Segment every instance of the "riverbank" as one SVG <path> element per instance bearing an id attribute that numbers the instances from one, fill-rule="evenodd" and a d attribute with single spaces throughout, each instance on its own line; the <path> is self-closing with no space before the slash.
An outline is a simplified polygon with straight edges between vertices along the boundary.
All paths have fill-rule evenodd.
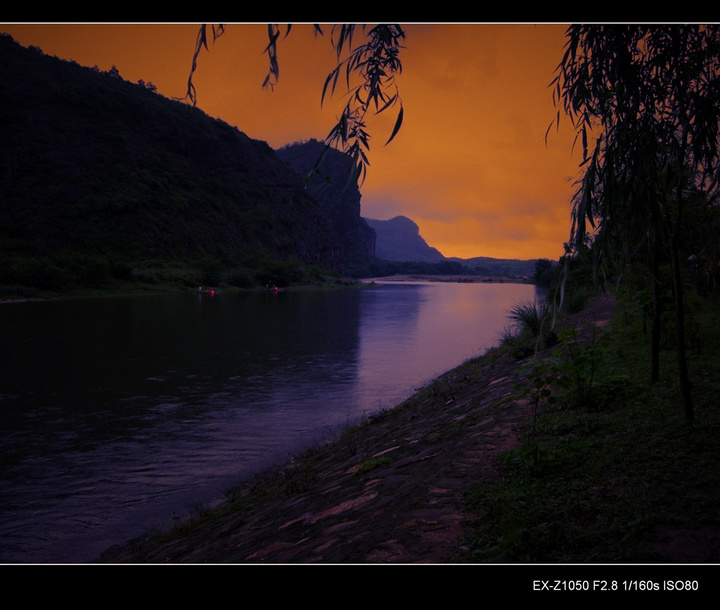
<path id="1" fill-rule="evenodd" d="M 460 559 L 458 540 L 463 530 L 462 491 L 467 482 L 497 476 L 492 465 L 495 454 L 518 443 L 518 430 L 529 414 L 526 405 L 515 408 L 497 403 L 499 397 L 510 395 L 514 383 L 511 364 L 475 365 L 469 363 L 444 376 L 400 406 L 371 417 L 362 425 L 350 427 L 329 445 L 311 448 L 283 466 L 264 472 L 229 493 L 226 503 L 175 527 L 171 532 L 132 542 L 127 547 L 112 549 L 101 558 L 102 562 L 201 563 L 298 563 L 453 562 Z"/>
<path id="2" fill-rule="evenodd" d="M 359 279 L 339 277 L 326 277 L 322 280 L 311 283 L 293 284 L 280 288 L 284 291 L 331 290 L 347 288 L 364 288 L 377 283 L 447 282 L 460 283 L 533 283 L 527 278 L 496 276 L 464 275 L 395 275 L 391 276 Z M 42 291 L 33 290 L 31 295 L 16 294 L 10 291 L 0 296 L 0 304 L 47 301 L 61 299 L 95 298 L 167 293 L 196 293 L 198 289 L 172 283 L 148 284 L 137 282 L 122 286 L 118 285 L 95 289 L 70 290 L 62 292 Z M 235 286 L 222 285 L 217 287 L 200 286 L 199 291 L 204 293 L 213 292 L 259 292 L 266 291 L 268 287 L 258 286 L 243 288 Z"/>
<path id="3" fill-rule="evenodd" d="M 467 533 L 465 522 L 474 516 L 465 508 L 463 496 L 474 483 L 499 482 L 502 478 L 495 461 L 502 452 L 520 446 L 524 427 L 531 413 L 531 404 L 515 392 L 517 361 L 506 354 L 494 353 L 468 362 L 442 376 L 401 405 L 371 417 L 363 424 L 346 429 L 340 437 L 327 445 L 311 448 L 286 464 L 261 474 L 228 493 L 227 501 L 164 533 L 152 533 L 121 548 L 109 549 L 100 562 L 203 563 L 452 563 L 466 560 L 468 551 L 461 542 Z M 572 323 L 580 323 L 580 318 L 606 324 L 612 312 L 613 300 L 600 296 Z"/>
<path id="4" fill-rule="evenodd" d="M 165 294 L 220 294 L 225 292 L 230 293 L 253 293 L 271 291 L 267 286 L 257 286 L 246 288 L 223 285 L 217 287 L 211 286 L 202 286 L 190 288 L 175 284 L 161 284 L 163 285 L 135 283 L 122 286 L 114 286 L 97 289 L 86 289 L 60 292 L 42 291 L 33 291 L 33 296 L 26 296 L 10 293 L 0 297 L 0 304 L 11 304 L 31 302 L 39 302 L 65 299 L 114 298 L 118 297 Z M 324 282 L 315 283 L 290 285 L 277 289 L 284 291 L 324 290 L 333 290 L 351 288 L 363 288 L 369 284 L 362 281 L 350 278 L 327 278 Z"/>
<path id="5" fill-rule="evenodd" d="M 405 283 L 410 282 L 445 282 L 468 283 L 533 283 L 531 278 L 511 276 L 483 275 L 433 275 L 414 274 L 410 275 L 398 275 L 369 278 L 365 278 L 361 281 L 370 283 L 391 282 Z"/>
<path id="6" fill-rule="evenodd" d="M 98 561 L 106 563 L 330 563 L 601 562 L 641 562 L 698 563 L 719 561 L 720 469 L 720 420 L 717 407 L 717 368 L 718 331 L 713 318 L 697 311 L 697 323 L 703 326 L 704 352 L 690 353 L 698 419 L 690 426 L 683 420 L 672 373 L 672 353 L 663 355 L 666 381 L 651 387 L 641 378 L 647 368 L 647 338 L 642 332 L 641 311 L 627 298 L 619 308 L 612 297 L 600 295 L 580 313 L 563 319 L 557 329 L 583 329 L 587 354 L 604 353 L 595 370 L 596 397 L 578 408 L 564 403 L 542 405 L 534 421 L 532 395 L 518 389 L 518 371 L 529 362 L 500 347 L 441 376 L 404 403 L 347 429 L 332 443 L 313 448 L 229 491 L 225 502 L 163 532 L 151 532 L 145 537 L 107 551 Z M 540 361 L 553 358 L 552 349 L 538 354 Z"/>

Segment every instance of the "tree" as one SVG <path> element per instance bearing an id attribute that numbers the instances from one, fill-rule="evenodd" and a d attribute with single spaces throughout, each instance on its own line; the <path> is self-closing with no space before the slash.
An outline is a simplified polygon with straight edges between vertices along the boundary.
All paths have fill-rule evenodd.
<path id="1" fill-rule="evenodd" d="M 655 287 L 658 282 L 660 256 L 669 250 L 672 273 L 679 382 L 686 418 L 694 417 L 685 353 L 684 311 L 680 256 L 680 244 L 688 193 L 701 190 L 711 202 L 717 197 L 720 166 L 719 126 L 720 118 L 720 27 L 715 25 L 573 25 L 568 29 L 566 49 L 554 81 L 556 104 L 569 116 L 583 147 L 582 173 L 573 202 L 571 246 L 578 250 L 592 234 L 592 249 L 597 265 L 610 259 L 626 261 L 642 246 L 646 253 Z"/>
<path id="2" fill-rule="evenodd" d="M 364 179 L 367 170 L 370 135 L 367 130 L 366 119 L 368 112 L 380 113 L 398 105 L 398 111 L 393 130 L 386 144 L 394 139 L 401 127 L 404 113 L 395 77 L 403 71 L 399 55 L 405 35 L 401 27 L 395 24 L 378 24 L 371 27 L 363 25 L 362 29 L 365 36 L 361 45 L 353 47 L 353 40 L 356 34 L 356 24 L 339 24 L 333 26 L 331 32 L 331 43 L 337 55 L 338 64 L 327 77 L 323 88 L 321 101 L 334 93 L 340 80 L 344 76 L 348 100 L 336 124 L 325 139 L 326 147 L 335 147 L 349 155 L 353 162 L 353 171 L 350 177 L 351 182 Z M 197 98 L 192 79 L 197 67 L 197 58 L 203 49 L 207 50 L 211 32 L 213 42 L 225 32 L 225 24 L 202 24 L 199 30 L 189 78 L 186 97 L 195 105 Z M 279 80 L 278 43 L 281 37 L 280 27 L 276 24 L 268 24 L 268 44 L 265 50 L 269 60 L 269 70 L 262 87 L 273 87 Z M 316 36 L 324 36 L 321 26 L 314 24 L 313 31 Z M 289 35 L 293 24 L 287 24 L 284 36 Z M 313 169 L 318 169 L 320 158 Z"/>

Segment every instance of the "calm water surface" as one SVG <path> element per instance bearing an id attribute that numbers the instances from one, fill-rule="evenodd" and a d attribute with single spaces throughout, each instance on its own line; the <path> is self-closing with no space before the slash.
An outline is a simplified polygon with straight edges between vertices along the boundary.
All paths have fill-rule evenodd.
<path id="1" fill-rule="evenodd" d="M 314 442 L 333 436 L 343 425 L 375 411 L 395 405 L 425 383 L 497 343 L 510 309 L 518 302 L 535 297 L 534 286 L 514 284 L 391 283 L 361 290 L 201 295 L 168 295 L 0 304 L 1 377 L 0 382 L 0 562 L 90 562 L 109 546 L 125 541 L 217 498 L 234 483 Z"/>

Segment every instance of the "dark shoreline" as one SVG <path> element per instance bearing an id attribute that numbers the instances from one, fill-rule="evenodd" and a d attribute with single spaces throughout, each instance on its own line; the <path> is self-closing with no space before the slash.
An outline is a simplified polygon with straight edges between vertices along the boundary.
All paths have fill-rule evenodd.
<path id="1" fill-rule="evenodd" d="M 443 282 L 466 283 L 509 283 L 534 284 L 529 278 L 513 276 L 470 275 L 436 275 L 409 274 L 405 275 L 397 275 L 380 277 L 366 278 L 359 280 L 365 282 L 387 283 L 394 282 Z"/>
<path id="2" fill-rule="evenodd" d="M 321 284 L 313 284 L 291 285 L 281 289 L 285 291 L 304 290 L 328 290 L 361 288 L 380 283 L 444 282 L 457 283 L 509 283 L 534 284 L 530 279 L 508 276 L 445 275 L 395 275 L 391 276 L 354 279 L 344 279 L 337 281 L 331 281 Z M 45 296 L 24 296 L 0 297 L 0 304 L 11 304 L 72 299 L 99 298 L 106 298 L 163 294 L 197 294 L 192 289 L 173 287 L 158 287 L 139 284 L 129 287 L 125 290 L 103 289 L 53 294 Z M 247 288 L 222 287 L 218 289 L 216 294 L 223 292 L 266 292 L 266 287 Z"/>

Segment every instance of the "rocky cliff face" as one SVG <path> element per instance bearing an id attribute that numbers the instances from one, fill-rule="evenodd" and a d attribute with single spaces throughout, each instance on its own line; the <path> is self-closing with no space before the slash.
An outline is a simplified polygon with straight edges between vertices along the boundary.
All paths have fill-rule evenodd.
<path id="1" fill-rule="evenodd" d="M 418 225 L 407 217 L 398 216 L 389 220 L 381 220 L 367 219 L 368 225 L 375 230 L 377 236 L 375 254 L 377 258 L 390 261 L 440 262 L 445 260 L 444 256 L 436 249 L 428 245 L 420 235 Z"/>
<path id="2" fill-rule="evenodd" d="M 369 260 L 375 253 L 375 233 L 361 216 L 361 194 L 356 183 L 348 183 L 349 171 L 352 163 L 345 154 L 334 149 L 325 149 L 325 144 L 314 139 L 280 148 L 277 152 L 278 157 L 286 162 L 303 180 L 307 180 L 307 192 L 317 201 L 321 209 L 330 222 L 340 242 L 343 254 L 345 274 L 354 277 L 361 277 L 367 273 Z M 310 174 L 324 150 L 325 152 L 317 171 Z"/>

